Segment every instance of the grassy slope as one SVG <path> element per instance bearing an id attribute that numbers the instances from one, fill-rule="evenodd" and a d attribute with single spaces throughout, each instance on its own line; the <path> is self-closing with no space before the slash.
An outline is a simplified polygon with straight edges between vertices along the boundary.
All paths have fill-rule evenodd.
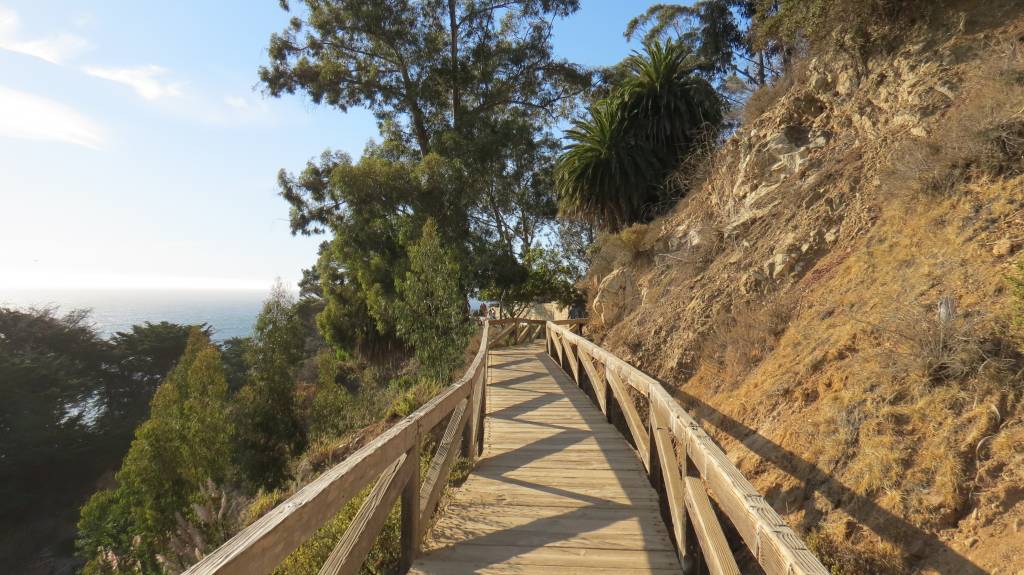
<path id="1" fill-rule="evenodd" d="M 1010 340 L 1011 299 L 1007 284 L 1024 232 L 1024 66 L 1024 20 L 1013 17 L 983 19 L 968 15 L 963 29 L 935 33 L 864 69 L 836 54 L 802 64 L 779 101 L 760 103 L 766 110 L 727 144 L 710 166 L 706 183 L 663 219 L 606 240 L 594 268 L 594 287 L 612 269 L 626 267 L 636 280 L 636 296 L 623 319 L 605 327 L 602 338 L 612 350 L 677 387 L 679 400 L 704 418 L 708 429 L 781 514 L 806 535 L 839 573 L 1019 571 L 1024 559 L 1011 551 L 1024 545 L 1024 413 L 1019 346 Z M 936 306 L 944 298 L 957 306 L 952 319 L 940 321 Z"/>

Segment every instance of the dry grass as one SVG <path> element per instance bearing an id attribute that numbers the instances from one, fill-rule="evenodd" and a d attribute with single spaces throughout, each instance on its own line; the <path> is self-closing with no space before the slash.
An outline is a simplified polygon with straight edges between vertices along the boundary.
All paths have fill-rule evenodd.
<path id="1" fill-rule="evenodd" d="M 752 301 L 742 302 L 729 311 L 723 311 L 713 323 L 713 327 L 701 347 L 700 361 L 705 369 L 714 374 L 719 383 L 719 389 L 734 387 L 744 380 L 772 351 L 789 324 L 796 302 L 792 297 L 780 296 L 767 303 Z"/>
<path id="2" fill-rule="evenodd" d="M 992 45 L 992 55 L 967 78 L 948 112 L 925 139 L 910 138 L 893 156 L 889 166 L 882 174 L 882 185 L 888 192 L 911 197 L 946 197 L 955 193 L 968 183 L 987 177 L 1010 177 L 1024 173 L 1024 87 L 1020 80 L 1024 70 L 1024 57 L 1016 46 Z M 933 94 L 937 99 L 948 96 Z"/>
<path id="3" fill-rule="evenodd" d="M 873 533 L 862 528 L 850 519 L 837 515 L 807 537 L 807 545 L 818 557 L 823 558 L 833 575 L 853 575 L 876 574 L 902 575 L 908 572 L 899 547 L 883 540 Z"/>
<path id="4" fill-rule="evenodd" d="M 789 93 L 795 85 L 803 83 L 807 78 L 807 67 L 805 62 L 799 61 L 791 65 L 786 73 L 771 83 L 757 89 L 749 96 L 742 109 L 741 116 L 743 125 L 751 125 L 767 111 L 773 109 L 782 97 Z"/>

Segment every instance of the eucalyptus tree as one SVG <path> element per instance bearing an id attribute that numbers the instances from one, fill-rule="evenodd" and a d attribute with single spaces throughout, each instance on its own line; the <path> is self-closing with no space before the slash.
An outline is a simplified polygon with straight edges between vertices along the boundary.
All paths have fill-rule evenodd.
<path id="1" fill-rule="evenodd" d="M 554 21 L 578 10 L 579 0 L 305 0 L 283 31 L 270 37 L 269 61 L 259 72 L 263 88 L 272 96 L 300 92 L 314 102 L 345 111 L 357 106 L 373 111 L 383 141 L 370 145 L 357 162 L 342 154 L 327 152 L 296 176 L 283 172 L 278 176 L 283 197 L 290 203 L 292 233 L 331 233 L 334 237 L 318 264 L 326 306 L 317 323 L 334 345 L 390 349 L 400 342 L 395 329 L 396 280 L 408 270 L 408 247 L 428 218 L 434 220 L 445 246 L 450 246 L 460 267 L 459 289 L 466 294 L 495 279 L 495 274 L 466 272 L 503 258 L 520 264 L 543 227 L 552 225 L 556 212 L 550 176 L 557 148 L 550 130 L 591 81 L 589 71 L 553 56 L 551 43 Z"/>
<path id="2" fill-rule="evenodd" d="M 656 3 L 628 22 L 624 35 L 628 38 L 640 37 L 646 42 L 657 40 L 675 40 L 688 44 L 702 63 L 700 70 L 711 78 L 719 79 L 723 85 L 729 77 L 738 77 L 753 88 L 762 87 L 781 72 L 779 58 L 781 54 L 777 45 L 756 38 L 751 25 L 771 10 L 771 0 L 699 0 L 690 4 Z"/>

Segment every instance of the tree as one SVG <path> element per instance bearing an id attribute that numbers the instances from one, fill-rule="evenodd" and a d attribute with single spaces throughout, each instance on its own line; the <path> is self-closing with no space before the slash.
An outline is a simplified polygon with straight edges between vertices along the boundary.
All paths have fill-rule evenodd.
<path id="1" fill-rule="evenodd" d="M 642 34 L 644 42 L 673 39 L 687 44 L 701 61 L 700 70 L 710 79 L 716 79 L 724 86 L 729 78 L 737 76 L 754 88 L 763 86 L 782 72 L 777 61 L 782 52 L 774 45 L 755 40 L 750 25 L 765 8 L 760 0 L 700 0 L 690 5 L 676 4 L 655 4 L 628 22 L 624 35 L 630 39 Z"/>
<path id="2" fill-rule="evenodd" d="M 722 101 L 708 82 L 694 74 L 696 64 L 688 47 L 680 42 L 649 42 L 644 53 L 634 53 L 625 62 L 627 76 L 609 95 L 591 106 L 588 118 L 577 120 L 566 134 L 570 142 L 558 161 L 556 180 L 560 208 L 566 215 L 587 220 L 604 229 L 615 230 L 630 224 L 652 219 L 669 198 L 665 195 L 664 179 L 694 147 L 714 134 L 722 120 Z"/>
<path id="3" fill-rule="evenodd" d="M 212 329 L 205 324 L 197 326 L 175 324 L 164 321 L 155 324 L 147 321 L 140 325 L 133 325 L 128 332 L 116 332 L 110 339 L 115 351 L 118 367 L 126 376 L 142 381 L 158 381 L 166 375 L 183 353 L 192 329 L 197 328 L 209 335 Z"/>
<path id="4" fill-rule="evenodd" d="M 426 376 L 437 382 L 446 382 L 461 361 L 470 331 L 466 297 L 461 287 L 460 270 L 450 250 L 445 248 L 434 221 L 427 220 L 417 241 L 409 244 L 409 271 L 397 282 L 396 320 L 399 335 L 412 346 Z"/>
<path id="5" fill-rule="evenodd" d="M 268 65 L 259 70 L 262 83 L 270 95 L 299 92 L 343 110 L 355 105 L 369 107 L 377 118 L 384 142 L 369 146 L 358 163 L 341 154 L 327 153 L 296 177 L 282 172 L 279 179 L 283 196 L 291 204 L 292 233 L 332 233 L 335 239 L 321 255 L 319 267 L 325 306 L 317 321 L 322 333 L 333 345 L 368 350 L 400 349 L 393 315 L 396 281 L 408 271 L 407 248 L 400 239 L 416 237 L 427 219 L 433 219 L 444 243 L 463 269 L 475 270 L 496 257 L 521 259 L 544 228 L 552 225 L 556 212 L 550 180 L 556 145 L 549 131 L 590 82 L 589 72 L 553 56 L 550 41 L 554 20 L 576 11 L 579 0 L 371 0 L 307 1 L 305 17 L 294 17 L 286 30 L 271 37 Z M 463 294 L 489 278 L 483 273 L 463 275 Z"/>
<path id="6" fill-rule="evenodd" d="M 288 477 L 287 465 L 291 456 L 301 452 L 305 445 L 305 433 L 298 412 L 295 394 L 295 370 L 303 357 L 304 337 L 301 321 L 296 311 L 295 301 L 279 282 L 273 289 L 257 319 L 251 340 L 247 345 L 246 361 L 249 366 L 249 381 L 238 394 L 238 416 L 237 454 L 244 477 L 254 485 L 273 488 L 283 483 Z"/>
<path id="7" fill-rule="evenodd" d="M 183 356 L 158 388 L 152 402 L 150 418 L 137 429 L 132 444 L 116 477 L 116 489 L 97 492 L 82 509 L 77 546 L 82 557 L 87 560 L 86 573 L 160 571 L 159 554 L 168 553 L 167 536 L 178 526 L 178 517 L 193 518 L 195 512 L 192 506 L 208 483 L 223 484 L 232 476 L 230 441 L 232 426 L 228 413 L 228 393 L 219 351 L 202 330 L 193 327 Z"/>
<path id="8" fill-rule="evenodd" d="M 481 297 L 498 302 L 504 314 L 511 317 L 521 317 L 536 303 L 555 302 L 566 307 L 582 301 L 582 296 L 574 285 L 582 276 L 581 270 L 574 267 L 569 259 L 554 249 L 539 247 L 529 249 L 522 264 L 508 262 L 517 275 L 511 280 L 493 282 L 491 286 L 480 292 Z"/>
<path id="9" fill-rule="evenodd" d="M 307 17 L 293 17 L 287 29 L 271 37 L 269 49 L 270 64 L 260 69 L 260 78 L 269 93 L 275 96 L 304 90 L 315 103 L 325 102 L 344 111 L 355 105 L 371 108 L 391 145 L 422 158 L 433 152 L 461 148 L 459 139 L 487 137 L 486 128 L 511 116 L 510 111 L 556 115 L 558 105 L 572 95 L 571 88 L 586 82 L 586 74 L 576 66 L 552 58 L 550 39 L 555 18 L 567 16 L 578 9 L 578 0 L 310 0 L 306 0 Z"/>

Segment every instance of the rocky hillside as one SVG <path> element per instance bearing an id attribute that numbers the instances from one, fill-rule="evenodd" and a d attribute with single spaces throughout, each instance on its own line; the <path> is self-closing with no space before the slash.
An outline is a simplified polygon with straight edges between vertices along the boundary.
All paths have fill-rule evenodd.
<path id="1" fill-rule="evenodd" d="M 1024 566 L 1024 384 L 1012 280 L 1024 238 L 1024 15 L 1012 6 L 1000 14 L 968 9 L 938 28 L 914 33 L 896 51 L 865 60 L 840 51 L 805 58 L 782 82 L 753 96 L 744 126 L 708 159 L 692 192 L 666 217 L 601 239 L 586 285 L 599 340 L 618 354 L 668 383 L 772 504 L 839 573 L 1021 573 Z"/>

